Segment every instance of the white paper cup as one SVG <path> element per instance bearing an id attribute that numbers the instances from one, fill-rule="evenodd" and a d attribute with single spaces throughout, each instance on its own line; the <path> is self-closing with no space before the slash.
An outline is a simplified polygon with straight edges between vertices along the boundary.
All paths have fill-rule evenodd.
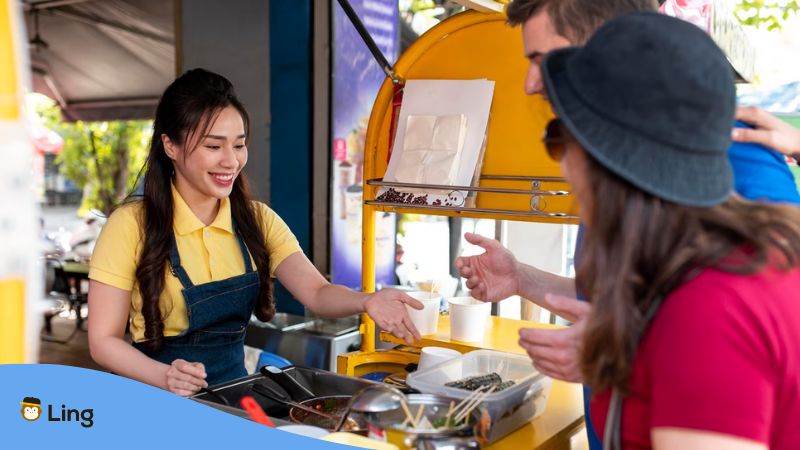
<path id="1" fill-rule="evenodd" d="M 425 370 L 442 362 L 461 356 L 461 353 L 456 350 L 442 347 L 435 347 L 424 347 L 421 349 L 420 358 L 418 364 L 418 371 Z"/>
<path id="2" fill-rule="evenodd" d="M 435 334 L 438 329 L 439 306 L 441 301 L 441 295 L 425 291 L 413 291 L 406 294 L 423 303 L 425 309 L 418 310 L 408 305 L 405 305 L 412 322 L 421 335 L 426 335 Z"/>
<path id="3" fill-rule="evenodd" d="M 483 340 L 486 328 L 486 324 L 491 312 L 491 304 L 486 302 L 482 302 L 471 297 L 455 297 L 448 300 L 450 315 L 450 336 L 452 340 L 468 342 L 474 342 Z"/>
<path id="4" fill-rule="evenodd" d="M 290 425 L 286 425 L 277 427 L 277 429 L 294 434 L 318 439 L 326 436 L 330 434 L 331 432 L 325 429 L 319 427 L 299 424 L 294 424 Z"/>

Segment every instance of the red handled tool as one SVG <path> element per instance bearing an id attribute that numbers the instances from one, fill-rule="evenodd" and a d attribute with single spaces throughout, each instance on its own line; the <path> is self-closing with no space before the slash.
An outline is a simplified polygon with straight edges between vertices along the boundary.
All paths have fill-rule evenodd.
<path id="1" fill-rule="evenodd" d="M 270 427 L 275 427 L 274 423 L 270 419 L 260 405 L 256 402 L 254 398 L 250 396 L 243 396 L 240 401 L 241 405 L 254 421 L 263 425 Z"/>

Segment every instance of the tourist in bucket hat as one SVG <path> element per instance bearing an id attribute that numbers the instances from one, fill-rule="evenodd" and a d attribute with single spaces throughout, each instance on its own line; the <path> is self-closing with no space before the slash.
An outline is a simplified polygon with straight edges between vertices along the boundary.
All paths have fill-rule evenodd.
<path id="1" fill-rule="evenodd" d="M 800 214 L 794 207 L 751 203 L 733 194 L 731 168 L 726 156 L 734 118 L 735 94 L 732 75 L 724 54 L 702 30 L 680 20 L 652 13 L 634 13 L 609 21 L 581 48 L 559 49 L 547 55 L 541 65 L 547 93 L 558 119 L 550 123 L 544 140 L 550 155 L 560 161 L 563 173 L 572 186 L 586 230 L 577 279 L 578 288 L 589 295 L 592 306 L 581 350 L 582 377 L 593 389 L 592 416 L 607 448 L 800 448 L 800 323 L 800 296 L 795 289 L 800 280 Z"/>

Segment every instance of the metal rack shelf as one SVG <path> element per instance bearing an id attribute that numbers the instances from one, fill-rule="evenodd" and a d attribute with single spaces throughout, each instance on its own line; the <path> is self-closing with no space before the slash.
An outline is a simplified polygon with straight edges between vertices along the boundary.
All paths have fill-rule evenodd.
<path id="1" fill-rule="evenodd" d="M 577 217 L 563 212 L 550 212 L 539 209 L 542 197 L 553 196 L 557 197 L 570 195 L 570 191 L 564 190 L 541 190 L 541 182 L 565 182 L 564 178 L 492 175 L 482 175 L 480 180 L 497 180 L 527 182 L 531 183 L 531 189 L 518 189 L 472 186 L 460 186 L 406 183 L 384 181 L 380 178 L 366 180 L 366 185 L 390 188 L 435 191 L 450 193 L 458 192 L 508 194 L 530 196 L 529 206 L 531 210 L 502 209 L 452 205 L 436 205 L 383 201 L 376 199 L 365 199 L 364 204 L 372 206 L 384 211 L 408 210 L 408 212 L 429 213 L 437 213 L 448 212 L 466 216 L 485 214 L 503 216 L 551 218 L 557 219 L 577 220 Z"/>

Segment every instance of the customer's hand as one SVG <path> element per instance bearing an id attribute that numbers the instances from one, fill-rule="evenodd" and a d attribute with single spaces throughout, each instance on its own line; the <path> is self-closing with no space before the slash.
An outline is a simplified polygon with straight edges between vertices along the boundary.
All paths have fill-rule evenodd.
<path id="1" fill-rule="evenodd" d="M 480 246 L 485 250 L 484 254 L 457 258 L 455 264 L 461 276 L 466 279 L 466 285 L 471 291 L 470 295 L 476 299 L 487 301 L 498 301 L 518 293 L 519 289 L 518 262 L 509 250 L 503 247 L 498 241 L 471 233 L 465 233 L 466 240 L 471 244 Z"/>
<path id="2" fill-rule="evenodd" d="M 800 131 L 787 123 L 758 107 L 737 107 L 736 114 L 736 119 L 752 125 L 754 129 L 740 128 L 733 128 L 732 137 L 734 141 L 756 143 L 773 149 L 785 155 L 794 157 L 800 153 Z"/>
<path id="3" fill-rule="evenodd" d="M 167 386 L 168 390 L 182 396 L 189 396 L 197 393 L 200 389 L 209 386 L 205 380 L 206 376 L 206 372 L 203 364 L 198 362 L 192 363 L 186 361 L 182 359 L 177 359 L 172 362 L 166 374 L 167 380 Z"/>
<path id="4" fill-rule="evenodd" d="M 420 310 L 424 308 L 423 304 L 399 290 L 393 289 L 384 289 L 369 296 L 365 303 L 365 310 L 378 326 L 399 338 L 404 340 L 410 345 L 422 337 L 412 322 L 406 309 L 406 304 L 415 309 Z"/>
<path id="5" fill-rule="evenodd" d="M 543 306 L 554 313 L 572 322 L 572 326 L 562 329 L 520 329 L 519 345 L 524 348 L 532 360 L 534 366 L 542 373 L 551 377 L 570 382 L 582 382 L 582 376 L 580 366 L 580 351 L 586 322 L 591 311 L 591 304 L 575 299 L 547 294 Z"/>

